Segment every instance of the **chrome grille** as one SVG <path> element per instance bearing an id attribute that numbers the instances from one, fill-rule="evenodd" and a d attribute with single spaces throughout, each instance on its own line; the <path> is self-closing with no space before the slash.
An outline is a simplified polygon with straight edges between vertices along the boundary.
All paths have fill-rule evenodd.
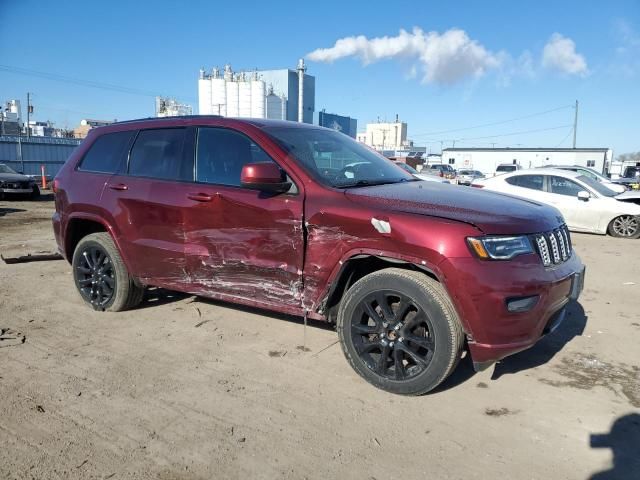
<path id="1" fill-rule="evenodd" d="M 561 228 L 551 231 L 539 234 L 533 236 L 538 253 L 542 261 L 544 266 L 550 266 L 555 264 L 559 264 L 571 258 L 572 248 L 569 232 L 565 224 Z"/>

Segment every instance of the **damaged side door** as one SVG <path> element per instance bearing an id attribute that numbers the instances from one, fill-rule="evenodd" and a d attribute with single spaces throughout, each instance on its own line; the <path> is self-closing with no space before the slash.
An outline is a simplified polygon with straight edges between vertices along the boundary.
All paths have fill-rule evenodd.
<path id="1" fill-rule="evenodd" d="M 185 215 L 185 252 L 194 293 L 257 305 L 299 308 L 301 304 L 303 251 L 304 246 L 302 226 L 303 198 L 298 193 L 273 194 L 242 188 L 240 181 L 241 168 L 248 163 L 274 161 L 259 145 L 246 135 L 238 131 L 220 127 L 198 127 L 195 154 L 195 180 L 192 193 L 198 204 L 189 208 Z"/>

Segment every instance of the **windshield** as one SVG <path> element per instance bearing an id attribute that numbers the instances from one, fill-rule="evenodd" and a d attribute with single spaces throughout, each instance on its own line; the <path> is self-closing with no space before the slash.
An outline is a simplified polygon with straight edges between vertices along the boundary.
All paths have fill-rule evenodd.
<path id="1" fill-rule="evenodd" d="M 603 196 L 610 197 L 616 196 L 618 193 L 612 190 L 603 184 L 589 177 L 581 175 L 576 178 L 586 185 L 599 194 Z"/>
<path id="2" fill-rule="evenodd" d="M 14 170 L 7 166 L 3 164 L 0 164 L 0 173 L 14 174 L 18 173 L 14 171 Z"/>
<path id="3" fill-rule="evenodd" d="M 324 185 L 339 188 L 369 186 L 418 180 L 397 166 L 391 161 L 342 133 L 335 131 L 316 128 L 308 128 L 268 127 L 263 129 L 271 136 L 290 154 L 294 156 L 305 170 Z"/>
<path id="4" fill-rule="evenodd" d="M 419 174 L 419 172 L 415 169 L 409 165 L 405 163 L 399 162 L 395 163 L 402 168 L 404 170 L 412 174 Z"/>

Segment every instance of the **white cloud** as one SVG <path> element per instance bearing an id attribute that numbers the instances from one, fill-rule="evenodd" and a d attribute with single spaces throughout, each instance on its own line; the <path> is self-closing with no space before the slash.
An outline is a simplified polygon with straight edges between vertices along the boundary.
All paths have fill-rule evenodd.
<path id="1" fill-rule="evenodd" d="M 588 71 L 587 63 L 583 55 L 577 53 L 575 43 L 573 40 L 558 33 L 553 33 L 543 49 L 542 64 L 545 68 L 553 69 L 565 74 L 574 75 L 586 75 Z"/>
<path id="2" fill-rule="evenodd" d="M 491 52 L 478 42 L 469 38 L 465 31 L 458 29 L 451 29 L 441 34 L 435 31 L 425 32 L 416 26 L 411 33 L 401 29 L 396 37 L 389 36 L 370 38 L 361 35 L 342 38 L 336 41 L 333 47 L 317 49 L 306 55 L 309 60 L 321 62 L 332 62 L 342 58 L 354 56 L 360 59 L 364 65 L 387 59 L 409 59 L 417 61 L 422 68 L 422 82 L 446 85 L 457 83 L 469 77 L 476 78 L 481 77 L 489 70 L 500 66 L 504 54 Z"/>

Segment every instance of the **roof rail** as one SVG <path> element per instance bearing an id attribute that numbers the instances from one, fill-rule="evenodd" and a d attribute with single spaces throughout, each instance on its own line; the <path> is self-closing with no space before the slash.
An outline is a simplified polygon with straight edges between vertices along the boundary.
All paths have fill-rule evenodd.
<path id="1" fill-rule="evenodd" d="M 182 116 L 154 117 L 147 117 L 127 120 L 115 122 L 109 125 L 116 125 L 132 123 L 152 121 L 175 120 L 201 119 L 206 118 L 223 118 L 219 115 L 184 115 Z"/>

